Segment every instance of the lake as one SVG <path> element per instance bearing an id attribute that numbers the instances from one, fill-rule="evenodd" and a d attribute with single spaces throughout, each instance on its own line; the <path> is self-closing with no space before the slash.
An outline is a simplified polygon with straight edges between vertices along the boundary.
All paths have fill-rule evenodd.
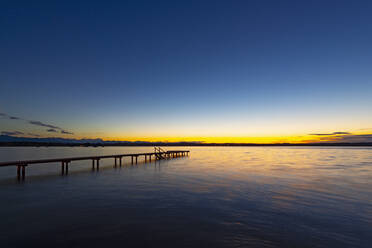
<path id="1" fill-rule="evenodd" d="M 121 168 L 113 168 L 114 159 L 101 160 L 99 172 L 91 170 L 91 161 L 78 161 L 70 163 L 68 176 L 61 176 L 60 164 L 44 164 L 27 166 L 25 182 L 16 182 L 16 167 L 0 168 L 0 247 L 194 247 L 372 247 L 372 148 L 363 147 L 172 147 L 168 149 L 190 149 L 190 156 L 148 163 L 129 164 L 129 157 Z M 67 157 L 91 155 L 105 155 L 153 151 L 152 147 L 1 147 L 0 152 L 0 161 Z"/>

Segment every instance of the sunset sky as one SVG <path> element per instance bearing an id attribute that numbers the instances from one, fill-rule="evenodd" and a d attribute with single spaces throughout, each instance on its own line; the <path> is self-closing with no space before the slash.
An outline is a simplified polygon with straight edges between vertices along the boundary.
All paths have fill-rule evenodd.
<path id="1" fill-rule="evenodd" d="M 372 1 L 198 1 L 0 1 L 0 132 L 4 135 L 31 137 L 97 138 L 112 140 L 235 142 L 252 142 L 257 143 L 335 141 L 355 142 L 372 141 Z"/>

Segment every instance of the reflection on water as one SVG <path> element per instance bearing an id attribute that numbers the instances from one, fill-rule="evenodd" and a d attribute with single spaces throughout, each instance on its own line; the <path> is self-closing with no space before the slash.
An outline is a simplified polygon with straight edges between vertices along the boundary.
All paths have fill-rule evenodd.
<path id="1" fill-rule="evenodd" d="M 92 247 L 113 246 L 144 247 L 356 247 L 371 247 L 372 239 L 372 148 L 270 147 L 190 147 L 190 156 L 166 161 L 128 165 L 114 169 L 112 160 L 102 160 L 100 172 L 91 172 L 90 161 L 72 162 L 69 176 L 60 176 L 60 165 L 34 165 L 27 168 L 27 177 L 25 183 L 17 183 L 15 179 L 15 168 L 0 168 L 0 244 L 4 247 L 43 246 L 66 247 Z M 152 147 L 113 147 L 109 148 L 0 148 L 0 161 L 71 156 L 114 154 L 151 151 Z"/>

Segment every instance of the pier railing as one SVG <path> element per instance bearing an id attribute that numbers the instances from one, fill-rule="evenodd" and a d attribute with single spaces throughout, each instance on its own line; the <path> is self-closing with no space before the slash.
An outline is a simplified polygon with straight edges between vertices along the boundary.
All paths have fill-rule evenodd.
<path id="1" fill-rule="evenodd" d="M 167 151 L 165 151 L 159 147 L 156 147 L 155 145 L 154 149 L 156 158 L 159 159 L 163 159 L 166 158 L 162 155 L 167 153 L 165 152 Z"/>
<path id="2" fill-rule="evenodd" d="M 69 164 L 73 161 L 92 160 L 92 170 L 99 170 L 99 163 L 101 159 L 114 158 L 114 167 L 122 166 L 122 159 L 125 157 L 131 157 L 131 164 L 138 163 L 138 157 L 144 157 L 146 163 L 148 160 L 151 162 L 153 156 L 155 160 L 174 158 L 184 156 L 189 156 L 189 150 L 175 150 L 165 151 L 159 147 L 155 147 L 154 152 L 146 153 L 119 154 L 114 155 L 94 156 L 75 157 L 63 158 L 48 159 L 32 160 L 12 161 L 8 162 L 0 162 L 0 167 L 11 166 L 17 166 L 17 179 L 25 179 L 26 167 L 32 164 L 57 163 L 61 163 L 61 171 L 62 175 L 68 174 Z"/>

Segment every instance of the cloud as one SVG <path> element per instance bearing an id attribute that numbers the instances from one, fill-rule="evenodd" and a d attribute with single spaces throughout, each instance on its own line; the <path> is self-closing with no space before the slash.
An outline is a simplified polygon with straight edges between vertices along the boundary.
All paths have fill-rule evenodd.
<path id="1" fill-rule="evenodd" d="M 354 134 L 346 132 L 334 132 L 330 134 L 321 134 L 319 135 L 321 136 L 316 139 L 318 140 L 308 140 L 305 142 L 314 143 L 320 142 L 323 143 L 357 143 L 372 142 L 372 133 L 368 134 Z M 320 134 L 311 134 L 314 135 L 318 135 Z"/>
<path id="2" fill-rule="evenodd" d="M 5 117 L 9 119 L 16 120 L 21 119 L 19 117 L 11 116 L 5 113 L 0 113 L 0 117 L 1 116 Z"/>
<path id="3" fill-rule="evenodd" d="M 29 120 L 18 117 L 12 116 L 6 113 L 0 113 L 0 116 L 4 117 L 11 120 L 20 120 L 25 121 L 29 124 L 42 127 L 45 127 L 50 128 L 46 131 L 49 132 L 59 132 L 56 130 L 59 130 L 61 134 L 74 134 L 71 132 L 67 131 L 64 129 L 60 127 L 42 122 L 40 121 Z"/>
<path id="4" fill-rule="evenodd" d="M 345 142 L 355 143 L 356 142 L 372 142 L 372 134 L 360 134 L 358 135 L 352 135 L 340 136 L 336 137 L 337 142 L 338 141 Z"/>
<path id="5" fill-rule="evenodd" d="M 48 127 L 49 128 L 62 130 L 62 128 L 52 125 L 43 123 L 44 122 L 36 121 L 31 121 L 27 122 L 30 123 L 30 124 L 44 127 Z"/>
<path id="6" fill-rule="evenodd" d="M 66 130 L 61 130 L 61 134 L 74 134 L 72 132 L 64 131 Z"/>
<path id="7" fill-rule="evenodd" d="M 308 135 L 321 136 L 328 136 L 333 134 L 325 133 L 313 133 Z"/>
<path id="8" fill-rule="evenodd" d="M 352 133 L 346 132 L 335 132 L 331 133 L 313 133 L 308 135 L 320 136 L 324 136 L 339 135 L 349 135 Z"/>
<path id="9" fill-rule="evenodd" d="M 3 135 L 7 135 L 11 136 L 16 135 L 21 135 L 25 133 L 18 131 L 2 131 L 0 134 Z"/>

